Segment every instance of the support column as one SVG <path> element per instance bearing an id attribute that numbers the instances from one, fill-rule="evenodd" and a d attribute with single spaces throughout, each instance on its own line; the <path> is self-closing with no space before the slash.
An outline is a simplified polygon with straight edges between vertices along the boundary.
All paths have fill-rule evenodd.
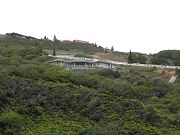
<path id="1" fill-rule="evenodd" d="M 87 66 L 86 61 L 85 63 L 85 69 Z"/>

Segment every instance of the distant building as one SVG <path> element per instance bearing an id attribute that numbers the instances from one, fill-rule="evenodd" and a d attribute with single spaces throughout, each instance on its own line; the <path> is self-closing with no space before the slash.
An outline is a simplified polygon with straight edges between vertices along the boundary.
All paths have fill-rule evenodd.
<path id="1" fill-rule="evenodd" d="M 16 33 L 12 32 L 14 33 L 6 33 L 6 35 L 18 38 L 27 38 L 27 36 Z"/>
<path id="2" fill-rule="evenodd" d="M 73 43 L 73 41 L 69 40 L 64 40 L 61 42 L 69 43 Z"/>
<path id="3" fill-rule="evenodd" d="M 106 61 L 99 60 L 97 61 L 82 59 L 71 59 L 73 60 L 67 59 L 56 59 L 48 62 L 53 65 L 57 65 L 64 68 L 71 69 L 107 69 L 118 70 L 118 66 L 117 65 L 110 62 Z"/>
<path id="4" fill-rule="evenodd" d="M 72 41 L 76 43 L 89 44 L 89 42 L 80 40 L 74 40 Z"/>
<path id="5" fill-rule="evenodd" d="M 6 33 L 6 35 L 18 38 L 21 38 L 24 39 L 22 38 L 27 39 L 38 39 L 30 36 L 27 36 L 13 32 L 14 33 Z"/>

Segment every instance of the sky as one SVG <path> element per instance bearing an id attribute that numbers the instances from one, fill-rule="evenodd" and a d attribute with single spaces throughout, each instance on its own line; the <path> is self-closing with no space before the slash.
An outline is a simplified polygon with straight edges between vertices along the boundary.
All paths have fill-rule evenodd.
<path id="1" fill-rule="evenodd" d="M 11 32 L 15 32 L 39 38 L 46 36 L 50 39 L 53 39 L 54 33 L 59 40 L 75 40 L 73 39 L 88 41 L 91 43 L 95 43 L 104 47 L 111 48 L 112 45 L 116 51 L 129 52 L 130 48 L 133 52 L 152 53 L 156 53 L 162 50 L 173 49 L 180 49 L 180 0 L 0 0 L 0 34 L 3 34 Z"/>

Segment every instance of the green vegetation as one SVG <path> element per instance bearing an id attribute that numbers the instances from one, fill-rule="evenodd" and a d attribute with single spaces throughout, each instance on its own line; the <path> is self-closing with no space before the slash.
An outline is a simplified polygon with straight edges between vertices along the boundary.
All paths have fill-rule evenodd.
<path id="1" fill-rule="evenodd" d="M 128 57 L 128 63 L 132 64 L 133 62 L 134 64 L 134 61 L 131 50 L 130 51 Z"/>
<path id="2" fill-rule="evenodd" d="M 93 57 L 88 55 L 82 54 L 77 54 L 73 57 L 80 57 L 89 58 L 93 58 Z"/>
<path id="3" fill-rule="evenodd" d="M 80 51 L 87 54 L 93 54 L 97 52 L 102 52 L 104 51 L 103 47 L 99 46 L 95 45 L 97 44 L 82 43 L 72 42 L 73 43 L 65 42 L 59 42 L 59 46 L 58 44 L 57 49 L 61 50 L 72 51 L 78 51 L 78 52 Z"/>
<path id="4" fill-rule="evenodd" d="M 134 63 L 136 63 L 145 64 L 147 60 L 146 56 L 140 53 L 134 53 L 133 56 Z"/>
<path id="5" fill-rule="evenodd" d="M 131 63 L 136 63 L 145 64 L 147 60 L 146 56 L 144 54 L 138 53 L 132 53 L 130 49 L 130 51 L 128 57 L 128 63 L 133 64 Z"/>
<path id="6" fill-rule="evenodd" d="M 111 50 L 111 52 L 114 52 L 114 47 L 112 45 Z"/>
<path id="7" fill-rule="evenodd" d="M 1 35 L 0 38 L 0 44 L 1 46 L 10 45 L 16 46 L 17 45 L 29 46 L 38 47 L 42 49 L 45 49 L 50 50 L 54 52 L 54 46 L 56 46 L 56 51 L 61 50 L 70 51 L 74 51 L 81 52 L 87 54 L 93 54 L 97 52 L 103 52 L 104 50 L 104 48 L 95 44 L 84 43 L 72 42 L 65 42 L 59 41 L 56 37 L 56 35 L 53 40 L 53 41 L 48 39 L 46 36 L 44 39 L 34 39 L 18 38 L 11 36 L 5 35 Z"/>
<path id="8" fill-rule="evenodd" d="M 169 85 L 167 81 L 157 75 L 150 70 L 148 71 L 141 72 L 131 67 L 118 71 L 105 70 L 95 71 L 73 72 L 74 71 L 65 70 L 56 66 L 49 65 L 47 61 L 52 59 L 43 50 L 44 48 L 48 49 L 52 47 L 51 41 L 47 39 L 39 40 L 40 41 L 29 39 L 18 39 L 1 35 L 0 44 L 0 134 L 5 135 L 26 135 L 30 134 L 37 135 L 41 134 L 46 135 L 52 134 L 73 135 L 136 135 L 167 135 L 180 135 L 180 103 L 180 85 Z M 180 73 L 178 69 L 176 73 Z"/>
<path id="9" fill-rule="evenodd" d="M 171 65 L 180 66 L 180 50 L 164 50 L 166 51 L 161 51 L 158 53 L 154 55 L 153 56 L 151 62 L 152 60 L 152 64 L 165 65 Z"/>
<path id="10" fill-rule="evenodd" d="M 34 45 L 10 45 L 0 46 L 0 133 L 3 135 L 7 135 L 11 134 L 15 135 L 34 134 L 32 135 L 45 134 L 63 134 L 98 135 L 116 135 L 121 134 L 125 135 L 134 134 L 140 135 L 151 134 L 156 135 L 165 134 L 172 135 L 180 134 L 180 129 L 179 127 L 180 121 L 179 117 L 180 111 L 179 97 L 180 85 L 171 86 L 164 80 L 154 75 L 151 71 L 146 71 L 144 74 L 133 69 L 125 71 L 113 71 L 109 70 L 78 72 L 78 73 L 66 70 L 46 63 L 51 57 L 46 56 L 40 47 L 36 47 Z"/>
<path id="11" fill-rule="evenodd" d="M 176 69 L 176 74 L 179 75 L 180 75 L 180 69 Z"/>

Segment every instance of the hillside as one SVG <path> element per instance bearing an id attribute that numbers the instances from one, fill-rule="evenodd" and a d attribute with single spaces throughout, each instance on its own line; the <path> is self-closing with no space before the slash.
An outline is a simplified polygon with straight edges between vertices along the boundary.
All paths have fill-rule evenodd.
<path id="1" fill-rule="evenodd" d="M 180 50 L 163 50 L 165 51 L 161 51 L 158 53 L 153 55 L 152 60 L 151 60 L 153 64 L 162 65 L 169 65 L 176 66 L 180 66 Z"/>
<path id="2" fill-rule="evenodd" d="M 53 41 L 36 40 L 32 39 L 9 39 L 6 41 L 3 36 L 0 41 L 0 134 L 5 135 L 14 134 L 12 135 L 31 134 L 36 135 L 41 134 L 46 135 L 50 134 L 95 135 L 128 135 L 132 134 L 143 135 L 180 135 L 180 116 L 179 118 L 180 111 L 179 96 L 180 98 L 180 84 L 169 85 L 167 81 L 157 74 L 151 69 L 145 70 L 141 70 L 131 67 L 122 67 L 121 71 L 101 70 L 93 71 L 75 72 L 50 65 L 46 62 L 52 58 L 48 56 L 44 50 L 52 47 L 48 44 Z"/>
<path id="3" fill-rule="evenodd" d="M 15 46 L 16 45 L 21 46 L 19 45 L 27 46 L 31 46 L 38 47 L 44 50 L 49 50 L 53 51 L 54 47 L 53 41 L 48 39 L 49 38 L 45 37 L 42 39 L 31 38 L 32 37 L 28 36 L 19 36 L 20 34 L 15 33 L 16 34 L 15 37 L 13 32 L 13 35 L 8 34 L 0 36 L 0 45 L 11 45 Z M 63 51 L 75 52 L 82 53 L 93 54 L 97 52 L 103 52 L 104 50 L 104 48 L 95 44 L 86 43 L 74 42 L 68 42 L 57 40 L 56 41 L 56 47 L 57 53 L 60 49 L 60 51 L 65 50 Z M 29 38 L 25 38 L 27 37 L 31 37 Z M 18 37 L 16 36 L 18 35 Z"/>
<path id="4" fill-rule="evenodd" d="M 66 40 L 61 41 L 57 39 L 56 40 L 56 44 L 55 42 L 57 56 L 58 55 L 68 55 L 73 56 L 90 57 L 117 61 L 124 62 L 128 62 L 128 57 L 129 53 L 120 52 L 116 51 L 112 51 L 110 50 L 97 45 L 97 44 L 85 42 L 85 41 L 76 40 L 72 41 Z M 142 54 L 143 53 L 134 52 L 132 53 L 133 59 L 133 63 L 137 63 L 146 64 L 144 63 L 159 65 L 164 65 L 179 66 L 180 64 L 180 50 L 165 50 L 152 55 Z M 38 47 L 40 48 L 48 54 L 52 54 L 54 49 L 54 43 L 51 39 L 50 41 L 46 36 L 42 39 L 38 39 L 30 36 L 21 35 L 25 37 L 17 37 L 8 34 L 4 35 L 0 35 L 0 44 L 1 46 L 10 45 L 17 46 L 15 45 L 22 46 L 29 46 Z"/>
<path id="5" fill-rule="evenodd" d="M 127 56 L 128 58 L 128 53 L 113 51 L 113 52 L 108 49 L 107 49 L 106 53 L 104 53 L 106 49 L 96 44 L 86 42 L 84 43 L 78 42 L 78 40 L 70 41 L 65 40 L 63 41 L 56 39 L 56 44 L 55 42 L 56 50 L 56 54 L 59 55 L 67 55 L 74 56 L 91 57 L 103 59 L 120 61 L 122 62 L 126 62 L 128 61 Z M 53 41 L 48 39 L 49 38 L 45 37 L 43 39 L 29 38 L 25 38 L 30 36 L 21 35 L 23 36 L 21 37 L 20 38 L 18 33 L 18 37 L 14 36 L 14 32 L 12 36 L 12 34 L 2 35 L 0 37 L 0 45 L 3 46 L 8 45 L 17 46 L 15 45 L 22 46 L 29 46 L 38 47 L 42 49 L 44 51 L 49 54 L 51 54 L 53 53 L 54 45 Z M 136 57 L 137 54 L 134 55 L 135 62 L 139 62 L 138 59 L 140 57 Z"/>

